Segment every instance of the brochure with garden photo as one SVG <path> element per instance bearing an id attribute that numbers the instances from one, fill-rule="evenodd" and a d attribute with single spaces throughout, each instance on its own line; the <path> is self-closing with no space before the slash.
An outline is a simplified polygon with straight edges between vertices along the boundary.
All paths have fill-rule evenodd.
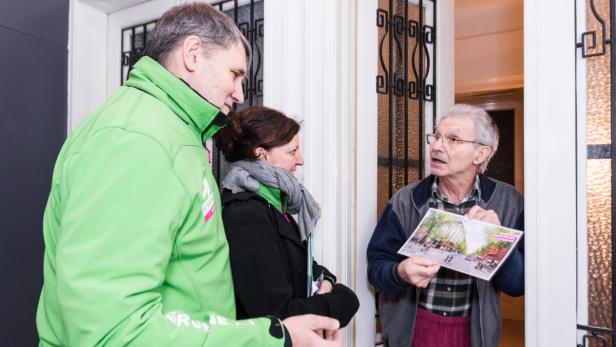
<path id="1" fill-rule="evenodd" d="M 432 259 L 440 262 L 442 266 L 485 280 L 489 281 L 510 254 L 523 235 L 521 231 L 466 218 L 464 216 L 430 208 L 419 225 L 397 253 L 410 257 L 416 255 Z"/>

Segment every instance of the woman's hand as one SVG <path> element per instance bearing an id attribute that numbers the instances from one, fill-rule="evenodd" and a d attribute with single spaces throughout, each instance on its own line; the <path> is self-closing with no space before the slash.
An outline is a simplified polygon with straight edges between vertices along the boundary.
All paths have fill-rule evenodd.
<path id="1" fill-rule="evenodd" d="M 321 284 L 321 286 L 318 292 L 318 294 L 324 294 L 328 293 L 332 291 L 333 286 L 331 282 L 327 280 L 323 280 Z"/>

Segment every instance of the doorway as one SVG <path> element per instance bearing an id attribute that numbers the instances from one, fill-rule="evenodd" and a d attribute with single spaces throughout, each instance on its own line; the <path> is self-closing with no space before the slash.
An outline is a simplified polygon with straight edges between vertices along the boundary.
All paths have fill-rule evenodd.
<path id="1" fill-rule="evenodd" d="M 494 157 L 491 161 L 486 172 L 488 176 L 512 185 L 520 194 L 524 194 L 524 146 L 523 103 L 523 89 L 517 89 L 493 92 L 481 92 L 456 96 L 456 103 L 465 103 L 480 107 L 488 112 L 497 125 L 500 137 L 498 149 Z M 515 347 L 524 346 L 524 297 L 511 297 L 501 292 L 502 332 L 499 347 Z"/>

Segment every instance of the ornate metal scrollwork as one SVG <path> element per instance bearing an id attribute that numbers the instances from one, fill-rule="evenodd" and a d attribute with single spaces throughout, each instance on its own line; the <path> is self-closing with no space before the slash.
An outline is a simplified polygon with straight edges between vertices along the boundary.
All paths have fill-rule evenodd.
<path id="1" fill-rule="evenodd" d="M 388 94 L 389 78 L 389 74 L 387 66 L 384 59 L 384 43 L 386 38 L 389 34 L 389 19 L 388 12 L 381 9 L 377 9 L 377 27 L 384 28 L 385 32 L 379 41 L 379 62 L 384 72 L 381 76 L 381 74 L 377 75 L 377 85 L 376 92 L 382 94 Z"/>
<path id="2" fill-rule="evenodd" d="M 577 48 L 582 48 L 582 57 L 585 58 L 605 55 L 606 51 L 606 45 L 611 43 L 611 39 L 607 38 L 605 21 L 598 12 L 595 5 L 594 0 L 589 0 L 589 5 L 593 16 L 600 26 L 600 33 L 601 39 L 598 40 L 597 35 L 597 31 L 586 31 L 581 34 L 580 42 L 575 43 Z M 600 48 L 598 51 L 589 53 L 589 51 L 598 49 L 596 48 Z M 598 47 L 598 42 L 601 44 Z"/>
<path id="3" fill-rule="evenodd" d="M 262 69 L 263 63 L 264 12 L 263 1 L 252 0 L 244 2 L 241 6 L 239 0 L 222 0 L 212 3 L 212 6 L 216 6 L 235 21 L 238 27 L 249 42 L 252 52 L 252 59 L 249 70 L 245 79 L 242 83 L 245 101 L 240 108 L 256 105 L 261 105 L 263 96 L 263 73 Z"/>
<path id="4" fill-rule="evenodd" d="M 243 22 L 238 24 L 238 26 L 244 35 L 249 41 L 251 45 L 252 55 L 251 69 L 248 76 L 242 83 L 244 94 L 248 99 L 248 105 L 256 104 L 254 98 L 261 97 L 263 96 L 263 83 L 262 74 L 260 74 L 262 66 L 262 47 L 264 32 L 264 19 L 260 18 L 250 22 Z"/>
<path id="5" fill-rule="evenodd" d="M 411 7 L 412 2 L 408 0 L 389 0 L 386 7 L 376 9 L 376 24 L 379 29 L 378 53 L 379 69 L 376 78 L 376 92 L 380 95 L 386 95 L 388 119 L 388 155 L 379 159 L 379 167 L 387 163 L 389 177 L 389 195 L 409 181 L 409 166 L 421 175 L 423 163 L 419 158 L 409 158 L 409 148 L 413 148 L 413 153 L 423 153 L 423 137 L 424 117 L 426 117 L 425 104 L 435 102 L 435 68 L 436 40 L 435 33 L 436 13 L 435 0 L 421 0 Z M 425 23 L 424 20 L 431 7 L 431 23 Z M 435 107 L 431 107 L 430 118 L 435 119 Z M 411 138 L 411 133 L 417 133 L 417 137 Z M 413 128 L 409 129 L 411 123 Z"/>
<path id="6" fill-rule="evenodd" d="M 143 55 L 148 34 L 153 28 L 156 22 L 155 20 L 130 27 L 122 29 L 121 34 L 121 50 L 122 48 L 121 57 L 121 84 L 124 84 L 129 72 L 132 67 Z"/>
<path id="7" fill-rule="evenodd" d="M 428 45 L 434 45 L 436 41 L 434 26 L 422 24 L 414 20 L 405 21 L 403 16 L 396 15 L 390 16 L 388 11 L 381 9 L 377 9 L 377 27 L 386 29 L 379 41 L 379 63 L 383 73 L 376 76 L 376 91 L 380 94 L 387 94 L 392 91 L 396 97 L 406 94 L 408 98 L 416 100 L 420 98 L 425 101 L 434 101 L 434 82 L 428 84 L 428 77 L 432 66 L 430 50 Z M 408 52 L 403 52 L 401 40 L 415 39 L 411 54 L 411 67 L 414 79 L 406 82 L 404 76 L 392 71 L 393 77 L 390 84 L 390 72 L 391 67 L 385 60 L 384 56 L 386 52 L 384 46 L 390 35 L 394 47 L 389 47 L 390 53 L 396 52 L 399 59 L 409 59 Z M 418 55 L 423 56 L 422 61 L 415 63 L 419 60 Z"/>
<path id="8" fill-rule="evenodd" d="M 614 336 L 612 330 L 604 328 L 590 326 L 586 326 L 578 324 L 577 327 L 578 330 L 584 330 L 588 332 L 587 334 L 583 335 L 582 339 L 582 343 L 577 345 L 577 347 L 587 347 L 591 346 L 595 346 L 608 347 L 609 343 L 608 339 L 604 336 L 600 335 Z M 591 343 L 594 341 L 596 343 Z"/>
<path id="9" fill-rule="evenodd" d="M 586 158 L 588 162 L 599 160 L 607 160 L 611 162 L 611 224 L 616 226 L 616 210 L 614 203 L 616 199 L 616 126 L 616 67 L 616 47 L 612 41 L 616 39 L 616 0 L 609 0 L 609 35 L 606 31 L 606 22 L 597 9 L 594 0 L 581 0 L 586 5 L 583 11 L 589 21 L 595 20 L 597 24 L 590 26 L 597 29 L 581 32 L 580 41 L 576 43 L 576 50 L 581 47 L 581 58 L 604 56 L 608 52 L 606 45 L 610 44 L 609 66 L 607 61 L 599 61 L 590 64 L 599 64 L 604 67 L 608 66 L 610 76 L 607 82 L 609 86 L 610 96 L 611 139 L 608 143 L 600 144 L 586 144 Z M 594 319 L 589 318 L 590 324 L 600 324 L 604 327 L 589 326 L 578 324 L 576 329 L 585 331 L 577 347 L 598 346 L 616 346 L 616 257 L 612 256 L 611 263 L 611 279 L 610 300 L 600 302 L 599 305 L 611 306 L 609 321 L 600 315 L 595 315 Z M 616 233 L 612 226 L 611 233 L 611 248 L 612 254 L 616 254 Z M 598 77 L 592 73 L 587 76 L 588 80 Z M 583 309 L 592 312 L 592 307 L 584 307 Z M 584 94 L 592 89 L 583 90 Z M 576 90 L 576 99 L 580 92 Z M 576 26 L 576 42 L 578 32 Z M 608 4 L 604 1 L 602 7 Z M 590 97 L 588 102 L 594 100 Z M 588 123 L 587 119 L 582 122 Z M 576 120 L 578 115 L 576 109 Z"/>

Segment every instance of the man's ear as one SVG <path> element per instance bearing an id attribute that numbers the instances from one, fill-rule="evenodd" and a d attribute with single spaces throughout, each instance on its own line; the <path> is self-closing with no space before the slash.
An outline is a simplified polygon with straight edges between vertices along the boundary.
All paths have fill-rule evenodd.
<path id="1" fill-rule="evenodd" d="M 188 71 L 193 72 L 195 71 L 198 65 L 197 62 L 201 53 L 202 47 L 201 41 L 198 37 L 194 35 L 190 35 L 183 40 L 182 47 L 182 57 L 184 66 Z"/>
<path id="2" fill-rule="evenodd" d="M 489 146 L 481 145 L 477 148 L 475 155 L 475 157 L 473 161 L 474 164 L 478 165 L 482 163 L 488 159 L 492 151 L 492 150 Z"/>

